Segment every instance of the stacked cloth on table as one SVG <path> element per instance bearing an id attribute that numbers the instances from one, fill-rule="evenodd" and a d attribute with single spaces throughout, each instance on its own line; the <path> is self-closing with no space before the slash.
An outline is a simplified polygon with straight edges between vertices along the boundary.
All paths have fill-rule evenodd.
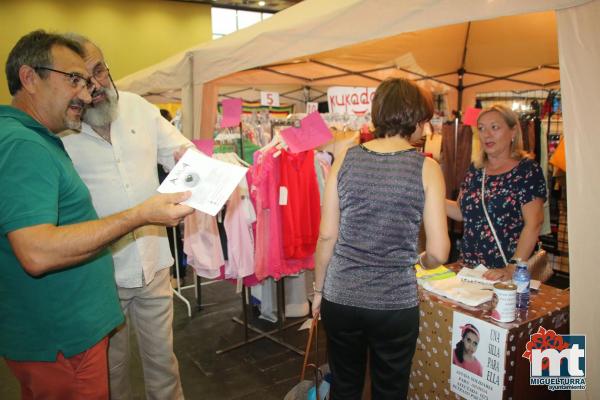
<path id="1" fill-rule="evenodd" d="M 453 277 L 444 280 L 426 281 L 423 284 L 423 288 L 436 294 L 467 305 L 475 307 L 491 300 L 493 295 L 493 284 L 497 282 L 483 278 L 483 274 L 488 270 L 485 266 L 480 265 L 473 269 L 469 268 L 463 268 Z"/>
<path id="2" fill-rule="evenodd" d="M 493 293 L 492 286 L 486 284 L 462 281 L 458 276 L 455 276 L 447 279 L 431 281 L 425 281 L 423 284 L 423 288 L 433 293 L 464 304 L 469 306 L 476 307 L 491 300 Z"/>
<path id="3" fill-rule="evenodd" d="M 415 268 L 416 272 L 417 282 L 421 285 L 426 281 L 442 280 L 456 276 L 456 273 L 452 271 L 446 267 L 442 265 L 436 268 L 432 269 L 425 269 L 417 264 Z"/>

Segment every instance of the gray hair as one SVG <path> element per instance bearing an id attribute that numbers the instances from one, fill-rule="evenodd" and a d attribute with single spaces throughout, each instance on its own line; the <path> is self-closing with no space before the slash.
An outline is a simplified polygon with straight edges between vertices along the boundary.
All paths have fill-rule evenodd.
<path id="1" fill-rule="evenodd" d="M 65 37 L 71 40 L 76 42 L 81 46 L 83 46 L 88 43 L 94 44 L 90 39 L 85 36 L 78 33 L 73 32 L 69 32 L 62 35 Z"/>
<path id="2" fill-rule="evenodd" d="M 71 50 L 81 57 L 84 58 L 84 51 L 82 47 L 78 42 L 59 34 L 45 32 L 44 30 L 36 30 L 22 37 L 15 45 L 9 54 L 6 62 L 5 71 L 8 84 L 9 92 L 13 96 L 23 87 L 19 75 L 19 70 L 24 64 L 33 67 L 53 67 L 52 51 L 53 46 L 63 46 Z M 50 72 L 43 70 L 39 70 L 38 75 L 44 80 Z"/>

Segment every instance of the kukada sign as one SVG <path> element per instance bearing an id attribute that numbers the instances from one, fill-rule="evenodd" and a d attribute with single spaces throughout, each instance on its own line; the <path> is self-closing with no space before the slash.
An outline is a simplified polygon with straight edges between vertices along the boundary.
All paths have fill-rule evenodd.
<path id="1" fill-rule="evenodd" d="M 353 114 L 360 115 L 371 111 L 371 104 L 376 88 L 358 87 L 330 87 L 327 92 L 329 109 L 329 112 L 339 114 Z"/>

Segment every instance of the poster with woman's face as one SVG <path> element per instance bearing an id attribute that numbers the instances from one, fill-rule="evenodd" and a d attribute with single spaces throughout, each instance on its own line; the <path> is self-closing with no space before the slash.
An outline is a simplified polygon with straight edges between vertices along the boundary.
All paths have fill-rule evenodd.
<path id="1" fill-rule="evenodd" d="M 487 322 L 455 311 L 453 317 L 452 348 L 449 352 L 451 356 L 451 387 L 453 391 L 467 399 L 502 399 L 502 392 L 504 377 L 504 367 L 507 330 Z"/>

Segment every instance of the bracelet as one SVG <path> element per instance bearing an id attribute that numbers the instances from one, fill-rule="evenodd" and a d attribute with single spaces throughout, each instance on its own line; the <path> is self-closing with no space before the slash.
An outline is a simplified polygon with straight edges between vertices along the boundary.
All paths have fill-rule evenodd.
<path id="1" fill-rule="evenodd" d="M 425 253 L 425 251 L 421 253 L 418 256 L 418 261 L 419 265 L 423 268 L 426 268 L 423 262 L 422 257 Z"/>
<path id="2" fill-rule="evenodd" d="M 313 288 L 313 290 L 315 293 L 322 294 L 323 292 L 323 290 L 322 289 L 318 289 L 316 288 L 316 284 L 314 281 L 312 284 Z"/>

